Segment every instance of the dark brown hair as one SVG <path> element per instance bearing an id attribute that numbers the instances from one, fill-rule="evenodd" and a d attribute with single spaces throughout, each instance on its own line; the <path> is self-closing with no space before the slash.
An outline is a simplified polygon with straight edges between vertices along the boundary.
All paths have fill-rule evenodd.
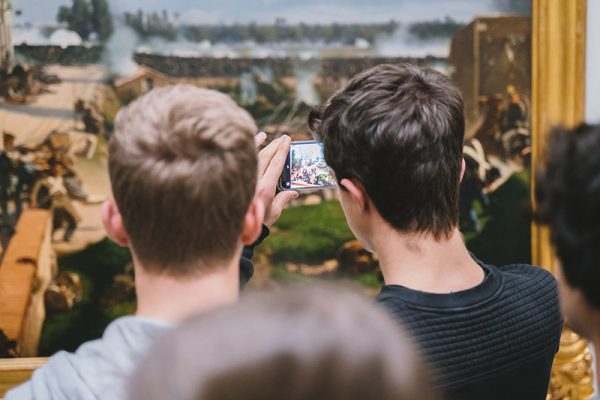
<path id="1" fill-rule="evenodd" d="M 536 176 L 535 192 L 537 203 L 536 220 L 546 224 L 551 228 L 551 237 L 561 261 L 564 276 L 569 285 L 581 290 L 590 304 L 597 309 L 600 309 L 600 185 L 600 125 L 582 124 L 571 130 L 556 128 L 549 139 L 544 166 Z"/>
<path id="2" fill-rule="evenodd" d="M 392 65 L 382 64 L 356 75 L 349 83 L 309 116 L 309 125 L 323 143 L 326 161 L 334 171 L 338 181 L 345 178 L 356 178 L 360 180 L 381 216 L 396 229 L 406 232 L 425 232 L 434 234 L 436 238 L 448 235 L 458 222 L 458 204 L 464 129 L 463 100 L 458 88 L 446 77 L 439 72 L 410 65 Z"/>
<path id="3" fill-rule="evenodd" d="M 168 334 L 153 348 L 131 381 L 131 400 L 171 399 L 176 400 L 391 400 L 430 400 L 434 398 L 419 358 L 411 342 L 396 323 L 374 304 L 349 292 L 332 289 L 306 288 L 302 289 L 290 289 L 276 293 L 254 293 L 237 304 L 193 319 L 175 331 Z"/>
<path id="4" fill-rule="evenodd" d="M 224 94 L 187 85 L 179 85 L 155 89 L 132 103 L 119 112 L 109 148 L 109 169 L 113 193 L 134 252 L 150 272 L 181 276 L 201 273 L 204 266 L 231 259 L 240 236 L 243 220 L 254 195 L 257 177 L 257 157 L 254 141 L 256 127 L 251 117 Z"/>

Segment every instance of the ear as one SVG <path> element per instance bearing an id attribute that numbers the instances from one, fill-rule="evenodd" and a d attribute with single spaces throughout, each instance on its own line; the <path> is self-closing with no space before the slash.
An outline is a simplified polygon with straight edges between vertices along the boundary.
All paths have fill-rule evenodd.
<path id="1" fill-rule="evenodd" d="M 464 158 L 462 158 L 461 167 L 460 178 L 460 182 L 462 182 L 466 168 L 466 163 Z"/>
<path id="2" fill-rule="evenodd" d="M 355 178 L 349 179 L 343 179 L 339 182 L 342 189 L 348 192 L 361 211 L 368 211 L 369 202 L 368 197 L 366 190 L 363 185 L 359 180 Z"/>
<path id="3" fill-rule="evenodd" d="M 256 241 L 260 235 L 262 230 L 262 225 L 265 215 L 265 208 L 263 202 L 256 197 L 255 196 L 244 218 L 241 237 L 242 244 L 250 245 Z"/>
<path id="4" fill-rule="evenodd" d="M 113 199 L 107 200 L 102 204 L 101 213 L 102 222 L 109 238 L 122 247 L 129 247 L 129 241 L 122 219 L 121 215 Z"/>

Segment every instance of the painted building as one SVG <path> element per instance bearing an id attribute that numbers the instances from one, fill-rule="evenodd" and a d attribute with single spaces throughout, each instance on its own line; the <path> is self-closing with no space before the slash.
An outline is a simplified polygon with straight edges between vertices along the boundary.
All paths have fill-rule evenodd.
<path id="1" fill-rule="evenodd" d="M 130 76 L 118 79 L 114 82 L 115 90 L 120 100 L 126 103 L 148 92 L 154 88 L 175 84 L 175 80 L 168 76 L 149 67 L 140 67 L 136 73 Z"/>
<path id="2" fill-rule="evenodd" d="M 522 16 L 500 15 L 499 16 L 479 17 L 457 32 L 452 39 L 449 62 L 453 71 L 452 77 L 463 93 L 465 104 L 465 114 L 467 123 L 474 123 L 481 115 L 480 102 L 483 98 L 496 95 L 506 95 L 508 88 L 512 86 L 526 100 L 530 99 L 531 89 L 531 17 Z"/>

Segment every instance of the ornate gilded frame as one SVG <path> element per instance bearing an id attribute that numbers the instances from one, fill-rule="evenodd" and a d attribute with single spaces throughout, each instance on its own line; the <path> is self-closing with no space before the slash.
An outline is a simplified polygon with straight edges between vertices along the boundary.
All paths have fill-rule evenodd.
<path id="1" fill-rule="evenodd" d="M 545 146 L 549 132 L 553 126 L 560 125 L 571 127 L 584 120 L 585 104 L 585 70 L 586 0 L 533 0 L 532 15 L 532 111 L 531 119 L 532 129 L 532 166 L 531 199 L 535 210 L 535 183 L 533 178 L 543 159 Z M 591 356 L 587 343 L 565 326 L 561 341 L 561 346 L 554 363 L 548 399 L 585 399 L 593 393 L 592 383 Z M 532 223 L 532 260 L 535 265 L 543 266 L 554 273 L 557 260 L 550 241 L 548 228 Z"/>

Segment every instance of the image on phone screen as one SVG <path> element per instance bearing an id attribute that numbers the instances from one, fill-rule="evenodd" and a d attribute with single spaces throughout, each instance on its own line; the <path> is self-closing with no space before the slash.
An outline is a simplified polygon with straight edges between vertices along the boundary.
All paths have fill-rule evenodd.
<path id="1" fill-rule="evenodd" d="M 308 189 L 331 188 L 336 187 L 336 180 L 332 175 L 325 161 L 322 143 L 311 141 L 305 141 L 301 142 L 293 142 L 289 154 L 284 179 L 284 188 L 294 190 Z"/>

